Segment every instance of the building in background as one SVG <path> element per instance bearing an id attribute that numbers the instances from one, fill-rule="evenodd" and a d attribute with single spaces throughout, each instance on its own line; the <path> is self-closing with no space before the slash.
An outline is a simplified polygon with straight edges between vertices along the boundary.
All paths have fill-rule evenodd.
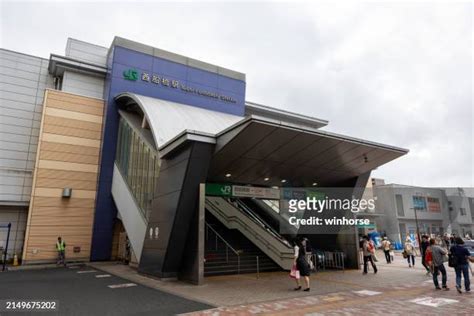
<path id="1" fill-rule="evenodd" d="M 359 217 L 373 218 L 374 225 L 373 229 L 395 241 L 402 242 L 406 239 L 407 235 L 416 236 L 417 231 L 416 218 L 418 219 L 418 227 L 421 234 L 430 234 L 441 235 L 445 233 L 453 233 L 460 236 L 471 235 L 474 231 L 474 198 L 468 196 L 462 188 L 430 188 L 418 187 L 395 184 L 385 184 L 384 180 L 372 178 L 368 182 L 365 193 L 365 198 L 376 197 L 376 209 L 372 212 L 359 213 Z"/>

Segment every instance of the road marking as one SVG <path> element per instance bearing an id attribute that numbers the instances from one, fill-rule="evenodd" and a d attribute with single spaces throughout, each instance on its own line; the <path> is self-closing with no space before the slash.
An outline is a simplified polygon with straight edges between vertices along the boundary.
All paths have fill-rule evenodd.
<path id="1" fill-rule="evenodd" d="M 107 278 L 112 276 L 109 274 L 100 274 L 102 275 L 97 275 L 94 277 L 99 278 Z"/>
<path id="2" fill-rule="evenodd" d="M 125 283 L 123 284 L 118 284 L 112 285 L 108 285 L 108 287 L 113 289 L 120 288 L 124 288 L 137 286 L 137 284 L 133 283 Z"/>
<path id="3" fill-rule="evenodd" d="M 94 270 L 84 270 L 82 271 L 77 271 L 78 274 L 89 273 L 94 273 L 98 271 Z"/>
<path id="4" fill-rule="evenodd" d="M 70 266 L 67 268 L 72 269 L 77 269 L 80 267 L 78 266 Z"/>
<path id="5" fill-rule="evenodd" d="M 322 298 L 323 301 L 330 302 L 332 302 L 344 300 L 346 299 L 340 296 L 333 296 L 331 297 Z"/>
<path id="6" fill-rule="evenodd" d="M 459 302 L 458 300 L 442 298 L 424 297 L 414 299 L 409 301 L 420 305 L 422 305 L 434 307 L 438 307 Z"/>
<path id="7" fill-rule="evenodd" d="M 372 296 L 382 294 L 382 292 L 373 291 L 367 290 L 363 290 L 359 291 L 352 291 L 357 294 L 362 295 Z"/>

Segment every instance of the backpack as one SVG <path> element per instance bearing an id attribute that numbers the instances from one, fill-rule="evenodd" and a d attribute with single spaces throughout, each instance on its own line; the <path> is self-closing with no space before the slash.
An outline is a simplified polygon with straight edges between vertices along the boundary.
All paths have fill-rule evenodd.
<path id="1" fill-rule="evenodd" d="M 424 259 L 426 260 L 424 261 L 428 263 L 432 261 L 432 252 L 430 247 L 429 246 L 426 250 Z"/>
<path id="2" fill-rule="evenodd" d="M 454 268 L 458 266 L 458 259 L 456 255 L 451 252 L 448 257 L 448 265 L 449 267 L 453 267 Z"/>

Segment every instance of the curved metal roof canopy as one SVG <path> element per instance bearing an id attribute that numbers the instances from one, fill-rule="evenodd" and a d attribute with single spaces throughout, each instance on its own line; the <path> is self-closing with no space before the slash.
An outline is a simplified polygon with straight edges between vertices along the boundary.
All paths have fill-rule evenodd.
<path id="1" fill-rule="evenodd" d="M 204 109 L 179 103 L 143 96 L 127 92 L 116 95 L 115 100 L 120 104 L 127 104 L 132 103 L 138 105 L 143 112 L 148 122 L 153 134 L 156 146 L 159 149 L 186 131 L 191 134 L 196 134 L 213 138 L 218 133 L 243 119 L 243 117 Z"/>
<path id="2" fill-rule="evenodd" d="M 139 106 L 147 118 L 160 154 L 162 158 L 175 151 L 186 141 L 198 141 L 216 144 L 208 176 L 208 181 L 237 183 L 270 186 L 281 186 L 284 179 L 286 185 L 297 186 L 310 186 L 315 182 L 323 186 L 334 186 L 351 180 L 407 153 L 405 149 L 359 139 L 320 130 L 320 121 L 312 127 L 305 122 L 298 124 L 293 120 L 283 121 L 272 116 L 252 115 L 242 117 L 129 93 L 122 93 L 115 98 L 119 104 L 133 103 Z"/>

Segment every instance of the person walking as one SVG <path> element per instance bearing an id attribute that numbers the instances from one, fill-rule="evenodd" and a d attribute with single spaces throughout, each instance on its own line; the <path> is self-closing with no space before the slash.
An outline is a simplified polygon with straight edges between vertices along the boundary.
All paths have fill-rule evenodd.
<path id="1" fill-rule="evenodd" d="M 468 260 L 470 256 L 470 253 L 468 249 L 464 247 L 464 240 L 460 237 L 456 237 L 454 241 L 455 243 L 450 249 L 451 255 L 455 257 L 455 268 L 454 266 L 456 277 L 456 288 L 459 293 L 462 293 L 461 286 L 462 277 L 464 277 L 464 286 L 466 292 L 470 292 L 470 283 L 469 268 L 469 264 Z"/>
<path id="2" fill-rule="evenodd" d="M 433 274 L 433 282 L 437 291 L 442 289 L 439 287 L 438 276 L 440 272 L 442 275 L 442 288 L 445 290 L 450 290 L 447 286 L 447 274 L 446 270 L 444 266 L 445 257 L 447 254 L 446 250 L 440 246 L 436 244 L 436 240 L 432 237 L 429 241 L 430 245 L 426 252 L 431 254 L 431 260 L 428 259 L 427 264 L 432 266 Z"/>
<path id="3" fill-rule="evenodd" d="M 384 252 L 387 264 L 390 264 L 391 262 L 390 252 L 391 248 L 391 242 L 386 238 L 388 237 L 383 237 L 382 246 L 382 248 Z"/>
<path id="4" fill-rule="evenodd" d="M 312 259 L 312 248 L 310 240 L 308 238 L 304 237 L 302 240 L 302 244 L 305 250 L 305 257 L 308 264 L 310 268 L 310 270 L 314 270 L 315 267 L 313 262 Z"/>
<path id="5" fill-rule="evenodd" d="M 427 272 L 426 274 L 429 275 L 431 274 L 430 269 L 425 259 L 427 249 L 430 245 L 430 243 L 427 235 L 424 235 L 422 236 L 421 247 L 422 265 L 424 266 Z"/>
<path id="6" fill-rule="evenodd" d="M 375 274 L 378 272 L 377 268 L 373 260 L 373 253 L 375 250 L 373 245 L 369 240 L 367 236 L 363 236 L 363 242 L 362 246 L 364 263 L 364 267 L 363 274 L 367 274 L 368 268 L 368 262 L 370 261 Z"/>
<path id="7" fill-rule="evenodd" d="M 57 265 L 64 264 L 62 265 L 66 266 L 65 255 L 66 244 L 64 240 L 63 240 L 61 236 L 59 236 L 56 244 L 57 256 Z"/>
<path id="8" fill-rule="evenodd" d="M 415 248 L 410 238 L 408 236 L 407 238 L 404 247 L 405 255 L 406 253 L 408 263 L 410 268 L 415 265 L 415 255 L 414 257 L 415 252 Z"/>
<path id="9" fill-rule="evenodd" d="M 296 239 L 294 249 L 295 253 L 294 254 L 294 263 L 296 266 L 297 271 L 299 271 L 299 275 L 304 278 L 306 287 L 303 291 L 310 292 L 310 278 L 309 280 L 310 272 L 310 267 L 306 259 L 306 252 L 301 240 L 302 239 Z M 297 291 L 302 289 L 301 284 L 299 278 L 295 278 L 297 285 L 297 287 L 293 290 Z"/>

